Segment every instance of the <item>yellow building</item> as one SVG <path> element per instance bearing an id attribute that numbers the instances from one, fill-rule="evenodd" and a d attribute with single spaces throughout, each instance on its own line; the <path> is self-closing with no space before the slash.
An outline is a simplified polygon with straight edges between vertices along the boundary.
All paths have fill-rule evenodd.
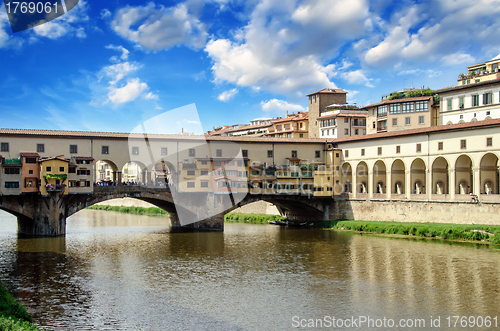
<path id="1" fill-rule="evenodd" d="M 40 176 L 41 180 L 40 191 L 41 195 L 47 195 L 52 192 L 60 192 L 63 194 L 68 194 L 69 191 L 68 186 L 66 181 L 68 177 L 69 160 L 65 159 L 61 154 L 61 156 L 45 158 L 39 160 L 40 166 Z"/>
<path id="2" fill-rule="evenodd" d="M 472 84 L 494 80 L 500 79 L 500 54 L 491 60 L 486 62 L 468 66 L 468 70 L 467 74 L 463 74 L 463 73 L 458 76 L 458 85 L 465 85 Z"/>
<path id="3" fill-rule="evenodd" d="M 309 130 L 309 118 L 306 112 L 300 112 L 296 114 L 287 114 L 285 118 L 279 118 L 273 121 L 271 126 L 268 129 L 268 133 L 264 135 L 270 137 L 293 138 L 307 138 Z"/>

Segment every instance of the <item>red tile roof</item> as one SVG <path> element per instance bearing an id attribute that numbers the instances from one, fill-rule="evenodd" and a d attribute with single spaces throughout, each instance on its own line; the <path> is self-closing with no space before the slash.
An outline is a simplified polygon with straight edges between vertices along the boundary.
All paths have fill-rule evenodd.
<path id="1" fill-rule="evenodd" d="M 389 100 L 384 100 L 380 102 L 373 104 L 368 105 L 362 108 L 362 109 L 376 106 L 388 104 L 397 103 L 409 102 L 414 101 L 418 101 L 429 100 L 434 97 L 430 96 L 421 96 L 419 97 L 414 97 L 397 99 Z"/>
<path id="2" fill-rule="evenodd" d="M 308 96 L 320 93 L 338 93 L 347 94 L 347 92 L 341 89 L 324 88 L 324 89 L 318 91 L 313 93 L 312 93 L 306 95 Z"/>
<path id="3" fill-rule="evenodd" d="M 38 153 L 32 152 L 20 152 L 20 155 L 23 157 L 39 157 L 40 155 Z"/>
<path id="4" fill-rule="evenodd" d="M 345 137 L 332 140 L 336 143 L 349 142 L 365 140 L 386 138 L 403 136 L 427 133 L 432 133 L 448 131 L 463 130 L 476 129 L 481 127 L 496 126 L 500 126 L 500 119 L 491 119 L 493 120 L 488 120 L 465 123 L 446 125 L 434 126 L 430 127 L 406 130 L 397 131 L 380 133 L 375 134 L 371 134 L 355 137 Z"/>
<path id="5" fill-rule="evenodd" d="M 435 93 L 440 94 L 438 93 L 443 93 L 451 91 L 467 89 L 470 89 L 475 87 L 496 84 L 500 82 L 500 79 L 495 79 L 493 80 L 485 81 L 481 82 L 468 84 L 464 85 L 457 85 L 444 88 L 436 90 Z"/>
<path id="6" fill-rule="evenodd" d="M 300 116 L 285 118 L 277 119 L 271 122 L 274 124 L 274 123 L 278 123 L 290 121 L 297 121 L 308 120 L 308 115 L 304 115 L 306 116 L 298 117 Z"/>

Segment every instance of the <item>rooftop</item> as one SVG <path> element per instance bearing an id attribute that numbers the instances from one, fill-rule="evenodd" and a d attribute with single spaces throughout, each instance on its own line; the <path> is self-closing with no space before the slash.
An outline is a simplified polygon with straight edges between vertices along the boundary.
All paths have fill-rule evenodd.
<path id="1" fill-rule="evenodd" d="M 380 102 L 373 104 L 368 105 L 362 108 L 366 108 L 378 106 L 388 104 L 405 102 L 420 101 L 429 100 L 433 98 L 432 96 L 422 96 L 418 97 L 413 97 L 396 99 L 388 100 L 384 100 Z"/>
<path id="2" fill-rule="evenodd" d="M 330 94 L 336 93 L 347 94 L 347 92 L 341 89 L 324 88 L 324 89 L 317 91 L 313 93 L 307 94 L 307 96 L 314 95 L 319 93 L 323 93 L 327 94 L 332 93 Z"/>
<path id="3" fill-rule="evenodd" d="M 357 137 L 346 137 L 334 139 L 334 143 L 350 142 L 374 139 L 378 139 L 385 138 L 405 136 L 420 134 L 425 133 L 435 133 L 448 131 L 453 130 L 459 131 L 460 130 L 464 130 L 473 129 L 481 127 L 498 126 L 500 125 L 500 119 L 491 119 L 493 120 L 488 120 L 465 123 L 447 125 L 435 126 L 423 128 L 405 130 L 373 134 L 365 135 Z"/>

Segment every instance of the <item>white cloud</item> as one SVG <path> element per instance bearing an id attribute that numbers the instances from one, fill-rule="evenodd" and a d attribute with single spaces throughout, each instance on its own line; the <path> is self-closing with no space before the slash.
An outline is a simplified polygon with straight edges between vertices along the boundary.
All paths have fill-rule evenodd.
<path id="1" fill-rule="evenodd" d="M 228 101 L 234 97 L 238 92 L 239 91 L 235 88 L 233 88 L 233 89 L 222 92 L 217 98 L 219 100 L 224 102 Z"/>
<path id="2" fill-rule="evenodd" d="M 153 3 L 143 6 L 132 7 L 128 6 L 118 10 L 111 24 L 114 30 L 122 36 L 138 43 L 144 47 L 154 50 L 159 50 L 183 44 L 193 48 L 200 48 L 204 46 L 208 35 L 206 31 L 207 27 L 198 18 L 196 14 L 197 8 L 190 8 L 194 2 L 184 2 L 172 7 L 157 6 Z"/>
<path id="3" fill-rule="evenodd" d="M 370 82 L 371 80 L 366 77 L 363 71 L 363 70 L 360 69 L 358 70 L 342 73 L 342 78 L 346 80 L 351 84 L 364 84 L 368 87 L 374 87 Z"/>
<path id="4" fill-rule="evenodd" d="M 22 45 L 23 41 L 22 39 L 15 37 L 10 36 L 6 31 L 5 33 L 5 29 L 10 29 L 9 20 L 7 14 L 3 8 L 0 12 L 0 48 L 16 47 L 20 47 Z"/>
<path id="5" fill-rule="evenodd" d="M 117 104 L 121 104 L 129 102 L 134 100 L 138 97 L 145 91 L 149 88 L 146 83 L 142 82 L 137 78 L 133 79 L 129 80 L 125 86 L 118 88 L 111 86 L 108 94 L 108 98 L 112 103 Z"/>
<path id="6" fill-rule="evenodd" d="M 263 100 L 261 103 L 262 110 L 269 112 L 270 111 L 301 111 L 306 110 L 301 106 L 297 104 L 292 104 L 282 100 L 274 99 L 272 99 L 265 102 Z"/>
<path id="7" fill-rule="evenodd" d="M 111 16 L 111 12 L 107 9 L 102 9 L 100 13 L 101 17 L 101 19 L 104 19 Z"/>
<path id="8" fill-rule="evenodd" d="M 442 57 L 442 63 L 445 65 L 451 65 L 466 64 L 470 64 L 468 65 L 475 63 L 475 58 L 469 54 L 465 54 L 460 52 L 457 52 L 457 53 L 446 55 Z"/>
<path id="9" fill-rule="evenodd" d="M 100 81 L 104 76 L 111 78 L 109 82 L 112 86 L 115 84 L 126 76 L 140 68 L 140 66 L 127 62 L 122 62 L 124 63 L 119 63 L 107 66 L 102 69 L 101 70 L 98 75 Z"/>
<path id="10" fill-rule="evenodd" d="M 419 75 L 423 74 L 428 76 L 430 78 L 434 78 L 439 76 L 443 73 L 441 71 L 437 71 L 430 69 L 425 70 L 419 69 L 410 69 L 412 70 L 407 70 L 401 71 L 397 74 L 398 76 L 407 75 Z"/>
<path id="11" fill-rule="evenodd" d="M 159 97 L 151 92 L 148 93 L 142 96 L 143 99 L 148 100 L 155 100 L 155 101 L 159 99 Z"/>
<path id="12" fill-rule="evenodd" d="M 67 35 L 74 35 L 79 38 L 85 38 L 86 36 L 84 28 L 80 26 L 75 27 L 76 24 L 88 21 L 87 8 L 86 1 L 80 0 L 76 6 L 67 13 L 51 21 L 37 26 L 32 29 L 34 36 L 33 38 L 39 37 L 43 37 L 51 39 L 57 39 Z"/>
<path id="13" fill-rule="evenodd" d="M 115 50 L 122 52 L 121 56 L 120 57 L 121 60 L 127 60 L 129 55 L 130 51 L 129 51 L 122 46 L 115 46 L 111 44 L 107 46 L 104 48 Z"/>
<path id="14" fill-rule="evenodd" d="M 306 0 L 299 3 L 298 0 L 289 0 L 285 2 L 277 0 L 267 0 L 259 3 L 252 12 L 250 21 L 246 27 L 237 30 L 234 39 L 213 39 L 207 43 L 205 50 L 214 62 L 212 69 L 216 82 L 229 82 L 234 84 L 297 97 L 304 97 L 310 90 L 336 86 L 330 79 L 336 75 L 336 66 L 328 63 L 327 58 L 332 55 L 348 40 L 362 36 L 364 27 L 364 22 L 368 14 L 368 6 L 366 0 L 341 0 L 334 3 L 317 0 Z"/>

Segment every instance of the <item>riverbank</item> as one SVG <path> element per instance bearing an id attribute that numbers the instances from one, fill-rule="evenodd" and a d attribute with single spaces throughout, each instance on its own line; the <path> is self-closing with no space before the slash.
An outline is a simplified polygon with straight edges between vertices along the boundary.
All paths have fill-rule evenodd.
<path id="1" fill-rule="evenodd" d="M 97 204 L 87 207 L 86 209 L 96 210 L 113 211 L 132 214 L 156 216 L 161 215 L 168 215 L 168 212 L 160 208 L 156 207 L 141 207 L 127 206 L 123 206 L 101 205 Z"/>
<path id="2" fill-rule="evenodd" d="M 38 331 L 39 329 L 31 323 L 32 319 L 24 307 L 15 300 L 8 292 L 5 286 L 0 282 L 0 330 L 30 331 Z"/>
<path id="3" fill-rule="evenodd" d="M 266 224 L 270 221 L 278 221 L 276 220 L 282 221 L 286 219 L 279 215 L 260 214 L 256 214 L 240 213 L 230 212 L 224 216 L 224 222 L 239 223 L 264 224 Z"/>
<path id="4" fill-rule="evenodd" d="M 332 229 L 342 231 L 352 231 L 360 233 L 389 234 L 387 235 L 399 235 L 411 237 L 432 238 L 457 241 L 484 242 L 494 244 L 500 244 L 500 226 L 488 225 L 473 225 L 430 223 L 413 223 L 391 222 L 363 221 L 357 221 L 342 220 L 338 221 L 323 221 L 315 223 L 315 227 L 320 228 Z"/>

